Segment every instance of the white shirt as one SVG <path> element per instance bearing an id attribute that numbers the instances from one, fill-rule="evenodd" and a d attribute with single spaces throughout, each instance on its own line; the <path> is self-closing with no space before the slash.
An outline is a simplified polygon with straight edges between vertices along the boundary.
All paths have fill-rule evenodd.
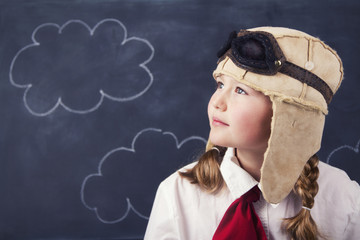
<path id="1" fill-rule="evenodd" d="M 238 161 L 234 155 L 234 149 L 229 148 L 224 157 L 220 169 L 227 186 L 220 192 L 216 194 L 211 194 L 204 191 L 196 184 L 191 184 L 187 179 L 183 178 L 176 172 L 161 183 L 158 189 L 145 235 L 145 240 L 168 240 L 172 239 L 191 240 L 210 240 L 227 209 L 233 201 L 259 183 L 238 165 Z M 360 187 L 355 181 L 351 181 L 345 172 L 321 162 L 318 165 L 320 173 L 318 180 L 319 191 L 315 198 L 315 204 L 311 210 L 311 214 L 321 233 L 329 239 L 360 239 Z M 294 193 L 290 193 L 286 198 L 277 205 L 267 203 L 262 196 L 254 205 L 256 211 L 261 221 L 268 239 L 288 239 L 287 235 L 281 229 L 282 218 L 293 217 L 301 208 L 301 201 Z M 196 163 L 188 164 L 184 169 L 192 168 Z"/>

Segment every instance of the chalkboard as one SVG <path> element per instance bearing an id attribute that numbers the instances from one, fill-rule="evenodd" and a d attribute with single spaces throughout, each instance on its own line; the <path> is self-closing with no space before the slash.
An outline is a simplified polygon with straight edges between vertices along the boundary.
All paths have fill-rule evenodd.
<path id="1" fill-rule="evenodd" d="M 291 27 L 319 37 L 337 50 L 344 63 L 345 79 L 329 108 L 320 155 L 321 160 L 345 170 L 353 180 L 360 182 L 360 159 L 359 155 L 360 133 L 360 69 L 358 65 L 360 30 L 360 2 L 347 0 L 308 0 L 296 1 L 274 0 L 192 1 L 188 0 L 66 1 L 24 0 L 20 1 L 0 1 L 0 201 L 0 239 L 142 239 L 144 234 L 157 186 L 161 181 L 178 168 L 194 160 L 204 149 L 209 129 L 206 110 L 208 101 L 214 89 L 211 73 L 216 65 L 216 53 L 230 31 L 265 25 Z"/>

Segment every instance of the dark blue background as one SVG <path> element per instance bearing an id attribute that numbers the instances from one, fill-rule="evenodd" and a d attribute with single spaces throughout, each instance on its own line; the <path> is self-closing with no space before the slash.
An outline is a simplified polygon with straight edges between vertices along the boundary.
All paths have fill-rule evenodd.
<path id="1" fill-rule="evenodd" d="M 216 53 L 230 31 L 264 25 L 289 27 L 301 30 L 318 37 L 337 50 L 343 61 L 345 72 L 345 79 L 329 108 L 320 156 L 321 160 L 346 170 L 353 179 L 360 182 L 358 145 L 360 137 L 360 70 L 359 63 L 360 47 L 358 43 L 360 35 L 360 2 L 352 0 L 314 0 L 291 1 L 280 0 L 204 1 L 187 0 L 149 1 L 142 0 L 114 1 L 79 1 L 26 0 L 20 1 L 0 1 L 0 239 L 142 239 L 147 222 L 141 215 L 148 216 L 158 183 L 177 168 L 193 160 L 203 147 L 209 131 L 206 108 L 214 86 L 211 74 L 216 64 Z M 146 39 L 154 48 L 154 54 L 147 66 L 153 77 L 153 83 L 142 96 L 131 101 L 115 101 L 106 98 L 98 108 L 88 113 L 78 113 L 67 110 L 60 106 L 50 113 L 39 116 L 30 112 L 23 99 L 25 88 L 17 87 L 10 81 L 10 70 L 12 61 L 20 49 L 32 43 L 31 34 L 40 25 L 46 23 L 63 24 L 72 19 L 81 20 L 91 28 L 104 19 L 116 19 L 126 27 L 128 36 Z M 13 77 L 22 84 L 37 80 L 35 73 L 55 74 L 58 82 L 71 76 L 73 70 L 57 72 L 59 66 L 75 66 L 86 73 L 85 77 L 94 81 L 98 66 L 96 59 L 86 64 L 79 61 L 77 51 L 72 56 L 58 57 L 56 64 L 53 59 L 59 52 L 55 49 L 47 55 L 45 50 L 31 52 L 34 48 L 16 62 Z M 75 108 L 84 109 L 95 100 L 82 94 L 93 91 L 90 84 L 82 83 L 85 89 L 69 84 L 62 85 L 63 94 L 70 94 L 64 100 Z M 135 74 L 124 72 L 127 84 L 106 87 L 120 94 L 130 94 L 133 89 L 142 88 L 142 78 L 149 82 L 149 75 L 139 69 Z M 29 106 L 40 111 L 51 105 L 55 95 L 45 95 L 54 90 L 47 84 L 41 91 L 32 93 Z M 143 44 L 143 50 L 135 46 L 139 53 L 135 59 L 136 65 L 150 57 L 151 49 Z M 132 204 L 140 214 L 130 211 L 125 218 L 118 221 L 126 210 L 126 198 L 130 199 Z M 66 40 L 67 47 L 76 51 L 82 46 L 76 38 Z M 86 43 L 94 49 L 104 43 L 100 36 L 95 42 Z M 38 36 L 44 41 L 52 37 L 49 30 Z M 78 26 L 73 28 L 74 36 L 80 31 Z M 116 35 L 110 43 L 117 43 Z M 103 35 L 111 38 L 111 32 Z M 94 208 L 98 207 L 98 217 Z M 174 136 L 165 133 L 170 131 Z M 118 88 L 125 91 L 119 93 Z"/>

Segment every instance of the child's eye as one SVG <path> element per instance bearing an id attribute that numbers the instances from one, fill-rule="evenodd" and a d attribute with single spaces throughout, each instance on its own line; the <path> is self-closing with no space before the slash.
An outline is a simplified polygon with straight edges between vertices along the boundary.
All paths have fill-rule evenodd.
<path id="1" fill-rule="evenodd" d="M 242 89 L 240 87 L 236 87 L 235 92 L 239 94 L 246 94 L 246 92 Z"/>
<path id="2" fill-rule="evenodd" d="M 222 82 L 218 81 L 217 83 L 217 87 L 216 85 L 217 89 L 223 89 L 224 88 L 224 84 Z"/>

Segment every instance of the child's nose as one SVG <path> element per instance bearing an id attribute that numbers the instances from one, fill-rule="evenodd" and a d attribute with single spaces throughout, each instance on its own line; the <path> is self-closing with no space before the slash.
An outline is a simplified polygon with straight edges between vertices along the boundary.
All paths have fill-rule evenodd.
<path id="1" fill-rule="evenodd" d="M 220 94 L 216 96 L 213 102 L 213 106 L 217 109 L 223 111 L 225 111 L 227 109 L 226 98 L 224 95 L 225 94 Z"/>

